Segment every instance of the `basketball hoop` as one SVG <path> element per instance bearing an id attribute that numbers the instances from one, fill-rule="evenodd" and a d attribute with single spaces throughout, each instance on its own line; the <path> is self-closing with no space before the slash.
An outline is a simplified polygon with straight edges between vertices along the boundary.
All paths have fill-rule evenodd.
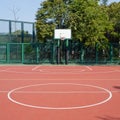
<path id="1" fill-rule="evenodd" d="M 65 40 L 65 37 L 60 37 L 60 40 L 63 41 Z"/>
<path id="2" fill-rule="evenodd" d="M 60 33 L 60 38 L 63 42 L 65 38 L 65 37 L 64 33 Z"/>

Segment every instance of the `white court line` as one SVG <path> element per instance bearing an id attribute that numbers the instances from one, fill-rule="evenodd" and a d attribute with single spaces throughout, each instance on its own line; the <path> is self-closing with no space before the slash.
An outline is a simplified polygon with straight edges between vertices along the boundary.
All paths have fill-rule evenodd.
<path id="1" fill-rule="evenodd" d="M 9 70 L 11 68 L 8 68 L 4 69 L 0 69 L 0 72 L 5 72 Z"/>
<path id="2" fill-rule="evenodd" d="M 41 66 L 37 65 L 39 66 L 35 66 L 33 69 L 32 67 L 32 71 L 38 70 L 37 69 Z"/>
<path id="3" fill-rule="evenodd" d="M 27 72 L 20 71 L 22 72 L 17 71 L 9 70 L 11 68 L 5 68 L 7 69 L 0 70 L 0 72 L 4 72 L 15 73 L 28 74 L 32 74 L 32 73 L 37 74 L 41 73 L 39 74 L 81 74 L 79 73 L 84 74 L 90 74 L 103 73 L 109 73 L 113 72 L 111 73 L 116 72 L 120 72 L 119 70 L 106 71 L 102 71 L 101 73 L 101 71 L 97 71 L 96 73 L 96 71 L 92 72 L 94 70 L 90 67 L 88 66 L 84 66 L 89 70 L 91 70 L 89 72 L 82 69 L 81 71 L 77 72 L 72 73 L 74 72 L 72 71 L 63 72 L 65 71 L 61 72 L 60 70 L 59 72 L 51 71 L 53 72 L 47 71 L 40 72 L 43 70 L 39 70 L 39 67 L 42 65 L 37 65 L 39 66 L 34 66 L 36 67 L 32 68 L 33 69 L 31 70 L 35 72 Z M 61 71 L 63 68 L 61 69 L 60 67 Z"/>
<path id="4" fill-rule="evenodd" d="M 48 80 L 53 81 L 57 80 L 64 81 L 69 81 L 67 80 L 72 81 L 96 81 L 100 82 L 107 81 L 120 81 L 120 79 L 107 79 L 105 78 L 106 79 L 102 78 L 92 79 L 94 78 L 90 79 L 83 79 L 77 78 L 79 79 L 73 78 L 74 79 L 66 78 L 68 79 L 64 78 L 66 79 L 62 78 L 64 79 L 59 78 L 61 79 L 57 78 L 49 78 L 51 79 L 47 78 L 42 78 L 36 79 L 32 78 L 34 79 L 29 78 L 25 79 L 24 78 L 22 79 L 23 78 L 17 79 L 19 78 L 8 79 L 10 78 L 6 79 L 7 78 L 3 79 L 0 79 L 0 81 L 47 81 Z"/>
<path id="5" fill-rule="evenodd" d="M 101 94 L 105 93 L 106 95 L 106 92 L 104 91 L 15 91 L 14 94 L 20 94 L 18 93 L 27 94 Z M 120 91 L 120 90 L 116 91 L 115 90 L 110 92 L 115 93 L 119 93 Z M 10 91 L 0 91 L 0 93 L 7 93 Z"/>
<path id="6" fill-rule="evenodd" d="M 64 110 L 77 109 L 81 109 L 85 108 L 94 107 L 99 105 L 104 104 L 109 101 L 112 97 L 112 92 L 104 88 L 98 86 L 90 85 L 83 84 L 71 83 L 47 83 L 45 84 L 38 84 L 25 86 L 13 89 L 10 91 L 9 91 L 7 95 L 9 100 L 12 102 L 17 104 L 20 105 L 27 107 L 35 108 L 51 110 Z M 18 101 L 13 98 L 12 95 L 13 93 L 22 89 L 26 88 L 39 86 L 58 85 L 65 85 L 63 84 L 70 85 L 74 85 L 78 86 L 91 87 L 98 89 L 99 89 L 106 92 L 108 95 L 108 97 L 101 101 L 91 104 L 81 106 L 77 105 L 79 106 L 75 106 L 73 107 L 74 106 L 64 107 L 56 107 L 52 106 L 54 107 L 45 106 L 41 106 L 33 105 L 21 102 Z"/>
<path id="7" fill-rule="evenodd" d="M 93 69 L 91 67 L 87 66 L 85 66 L 88 70 L 92 71 Z"/>
<path id="8" fill-rule="evenodd" d="M 97 73 L 102 74 L 109 73 L 120 72 L 115 70 L 111 71 L 96 71 L 98 72 L 95 71 L 93 72 L 92 68 L 91 71 L 87 71 L 83 70 L 76 72 L 78 71 L 73 72 L 75 71 L 65 71 L 67 72 L 63 71 L 57 71 L 59 72 L 51 71 L 46 71 L 40 72 L 43 71 L 38 69 L 38 72 L 36 68 L 36 70 L 34 69 L 32 69 L 36 72 L 31 72 L 33 71 L 29 72 L 20 71 L 22 72 L 18 71 L 12 70 L 9 71 L 8 69 L 5 70 L 0 70 L 2 71 L 10 73 L 14 73 L 25 74 L 96 74 Z M 89 69 L 90 69 L 90 68 L 89 67 Z"/>
<path id="9" fill-rule="evenodd" d="M 27 94 L 83 94 L 88 93 L 86 94 L 100 93 L 107 93 L 104 91 L 16 91 L 13 93 L 17 93 L 18 95 L 18 93 Z M 10 91 L 0 91 L 2 93 L 7 93 Z"/>

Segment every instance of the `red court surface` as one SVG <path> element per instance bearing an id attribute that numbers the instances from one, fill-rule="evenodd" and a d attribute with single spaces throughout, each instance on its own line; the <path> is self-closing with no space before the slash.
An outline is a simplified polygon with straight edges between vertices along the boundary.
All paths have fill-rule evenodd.
<path id="1" fill-rule="evenodd" d="M 1 65 L 0 68 L 0 120 L 120 120 L 120 66 L 64 66 L 60 66 L 52 65 L 54 66 L 31 65 L 27 66 L 21 65 L 12 65 L 14 66 L 8 65 Z"/>

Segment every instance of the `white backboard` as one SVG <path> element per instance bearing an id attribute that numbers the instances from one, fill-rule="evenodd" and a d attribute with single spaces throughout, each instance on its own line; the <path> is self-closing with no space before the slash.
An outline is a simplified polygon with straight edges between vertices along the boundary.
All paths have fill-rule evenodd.
<path id="1" fill-rule="evenodd" d="M 71 29 L 55 29 L 54 32 L 54 39 L 59 39 L 63 38 L 67 39 L 71 39 Z"/>

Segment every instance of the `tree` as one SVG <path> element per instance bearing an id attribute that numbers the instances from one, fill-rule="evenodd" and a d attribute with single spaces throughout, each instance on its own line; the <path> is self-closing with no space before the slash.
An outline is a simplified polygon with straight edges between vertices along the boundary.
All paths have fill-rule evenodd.
<path id="1" fill-rule="evenodd" d="M 15 7 L 14 5 L 12 9 L 9 10 L 13 13 L 14 20 L 17 21 L 19 20 L 19 17 L 17 15 L 20 10 L 20 9 Z M 17 28 L 16 21 L 14 27 L 16 28 L 14 28 L 16 32 Z"/>
<path id="2" fill-rule="evenodd" d="M 115 55 L 120 57 L 120 2 L 118 3 L 114 3 L 116 2 L 112 3 L 109 5 L 107 10 L 108 10 L 109 21 L 110 20 L 112 22 L 113 26 L 114 29 L 108 34 L 108 36 L 110 43 L 115 43 L 113 44 L 114 46 L 114 52 L 115 50 L 114 54 L 117 54 Z"/>
<path id="3" fill-rule="evenodd" d="M 106 6 L 108 1 L 109 0 L 102 0 L 102 4 Z"/>
<path id="4" fill-rule="evenodd" d="M 106 31 L 108 31 L 112 29 L 112 28 L 110 25 L 109 18 L 107 14 L 106 9 L 102 9 L 104 8 L 98 4 L 98 0 L 55 0 L 46 0 L 41 4 L 41 8 L 37 11 L 36 20 L 37 20 L 36 25 L 38 38 L 41 40 L 44 40 L 48 38 L 52 39 L 53 37 L 54 29 L 57 28 L 71 28 L 72 30 L 72 35 L 73 39 L 81 41 L 81 42 L 87 46 L 92 45 L 90 46 L 95 46 L 96 42 L 97 43 L 102 46 L 102 45 L 106 45 L 104 43 L 108 41 L 106 36 L 105 35 Z"/>
<path id="5" fill-rule="evenodd" d="M 109 33 L 109 38 L 110 42 L 117 43 L 120 41 L 120 2 L 118 3 L 112 3 L 107 7 L 108 17 L 109 15 L 109 20 L 112 24 L 114 29 Z"/>
<path id="6" fill-rule="evenodd" d="M 36 19 L 37 20 L 36 24 L 38 39 L 44 41 L 46 39 L 52 39 L 53 37 L 54 29 L 59 28 L 63 28 L 67 27 L 65 25 L 65 21 L 67 17 L 67 5 L 71 3 L 70 2 L 73 0 L 48 0 L 44 1 L 41 5 L 41 6 L 37 12 Z"/>
<path id="7" fill-rule="evenodd" d="M 54 0 L 46 0 L 48 1 L 44 1 L 41 5 L 41 9 L 40 7 L 39 10 L 38 9 L 36 17 L 37 23 L 36 21 L 37 35 L 39 36 L 37 36 L 40 41 L 44 41 L 46 39 L 51 39 L 53 36 L 53 32 L 56 27 L 56 22 L 57 24 L 58 20 L 56 20 L 56 11 L 59 11 L 58 16 L 58 17 L 62 16 L 60 14 L 60 9 L 59 9 L 61 5 L 61 1 L 60 3 L 59 0 L 57 0 L 55 3 Z"/>
<path id="8" fill-rule="evenodd" d="M 111 29 L 108 17 L 106 13 L 106 9 L 104 9 L 99 5 L 97 0 L 88 0 L 90 1 L 82 0 L 74 0 L 71 4 L 69 8 L 70 13 L 68 21 L 69 26 L 72 28 L 72 31 L 74 39 L 77 39 L 84 43 L 85 45 L 89 46 L 95 46 L 96 43 L 102 46 L 106 44 L 103 43 L 107 42 L 107 39 L 105 35 L 105 32 L 110 30 Z"/>

